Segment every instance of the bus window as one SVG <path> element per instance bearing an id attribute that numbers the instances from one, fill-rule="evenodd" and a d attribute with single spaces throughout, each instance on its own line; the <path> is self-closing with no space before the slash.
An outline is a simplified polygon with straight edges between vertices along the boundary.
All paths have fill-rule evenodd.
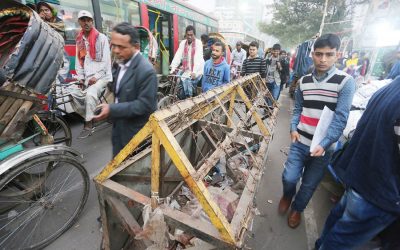
<path id="1" fill-rule="evenodd" d="M 180 16 L 178 18 L 178 22 L 179 28 L 178 26 L 179 34 L 179 41 L 182 41 L 184 39 L 186 27 L 189 25 L 194 25 L 194 23 L 193 21 Z M 202 35 L 198 33 L 196 29 L 196 37 L 200 37 Z"/>
<path id="2" fill-rule="evenodd" d="M 207 30 L 207 26 L 203 24 L 199 23 L 196 23 L 195 25 L 196 33 L 198 38 L 203 34 L 208 34 Z"/>
<path id="3" fill-rule="evenodd" d="M 112 30 L 112 28 L 121 22 L 127 22 L 135 26 L 141 25 L 140 24 L 139 4 L 131 0 L 110 1 L 108 0 L 100 0 L 100 6 L 103 23 L 102 24 L 103 32 L 109 37 Z"/>
<path id="4" fill-rule="evenodd" d="M 58 11 L 58 16 L 63 20 L 65 24 L 66 34 L 66 41 L 75 41 L 76 35 L 80 31 L 80 27 L 77 16 L 79 11 L 83 10 L 87 10 L 93 14 L 93 8 L 91 0 L 60 0 L 58 5 L 53 5 Z"/>

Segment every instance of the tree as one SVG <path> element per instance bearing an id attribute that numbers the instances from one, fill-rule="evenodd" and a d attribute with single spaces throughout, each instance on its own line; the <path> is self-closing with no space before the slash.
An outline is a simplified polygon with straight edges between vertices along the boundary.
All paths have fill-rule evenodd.
<path id="1" fill-rule="evenodd" d="M 322 18 L 325 0 L 305 0 L 301 1 L 289 0 L 275 0 L 273 7 L 273 16 L 271 24 L 261 23 L 259 25 L 260 31 L 273 36 L 277 38 L 284 47 L 289 47 L 294 46 L 315 36 L 319 30 Z M 329 1 L 325 23 L 335 23 L 325 25 L 323 33 L 334 32 L 340 32 L 351 27 L 351 22 L 343 22 L 341 21 L 351 19 L 354 3 L 356 1 L 334 0 L 329 0 Z"/>

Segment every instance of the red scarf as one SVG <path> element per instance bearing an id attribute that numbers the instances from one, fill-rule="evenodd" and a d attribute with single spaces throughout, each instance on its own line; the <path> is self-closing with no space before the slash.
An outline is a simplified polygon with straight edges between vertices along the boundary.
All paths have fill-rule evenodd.
<path id="1" fill-rule="evenodd" d="M 76 40 L 77 50 L 77 56 L 80 64 L 83 68 L 86 54 L 87 54 L 85 43 L 83 37 L 84 33 L 82 29 L 77 36 Z M 94 60 L 96 59 L 96 41 L 99 34 L 99 32 L 94 28 L 92 28 L 87 39 L 89 43 L 89 53 L 90 57 Z"/>
<path id="2" fill-rule="evenodd" d="M 216 65 L 220 64 L 224 59 L 222 56 L 216 61 L 213 60 L 213 64 Z"/>
<path id="3" fill-rule="evenodd" d="M 188 70 L 188 47 L 190 46 L 192 47 L 191 54 L 191 67 L 190 71 L 193 72 L 194 63 L 195 49 L 196 51 L 195 40 L 196 42 L 195 38 L 190 45 L 189 45 L 187 41 L 186 41 L 183 54 L 182 62 L 183 70 L 186 71 Z"/>

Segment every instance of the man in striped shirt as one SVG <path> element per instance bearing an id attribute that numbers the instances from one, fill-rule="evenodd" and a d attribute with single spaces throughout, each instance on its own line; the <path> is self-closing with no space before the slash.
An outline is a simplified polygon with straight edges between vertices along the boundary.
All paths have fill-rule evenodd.
<path id="1" fill-rule="evenodd" d="M 249 57 L 244 60 L 242 65 L 242 69 L 241 76 L 249 75 L 250 74 L 255 73 L 259 73 L 263 79 L 266 77 L 266 61 L 262 58 L 258 57 L 257 51 L 259 46 L 257 42 L 255 41 L 254 41 L 249 44 Z"/>
<path id="2" fill-rule="evenodd" d="M 279 204 L 279 214 L 285 214 L 291 205 L 291 211 L 288 217 L 288 224 L 291 228 L 295 228 L 300 224 L 301 218 L 301 214 L 307 205 L 313 194 L 317 186 L 323 177 L 332 153 L 330 149 L 331 145 L 337 141 L 342 134 L 346 124 L 352 101 L 355 90 L 355 82 L 353 78 L 340 70 L 336 69 L 334 65 L 337 59 L 337 53 L 340 46 L 340 40 L 338 36 L 333 34 L 325 34 L 316 40 L 312 56 L 315 68 L 312 74 L 307 75 L 301 78 L 298 88 L 295 94 L 295 105 L 290 129 L 292 142 L 287 160 L 284 166 L 284 170 L 282 175 L 283 189 L 283 195 Z M 313 136 L 323 110 L 325 106 L 334 111 L 334 116 L 332 121 L 329 126 L 328 133 L 310 153 L 310 147 Z M 299 189 L 296 193 L 296 186 L 301 177 L 302 181 Z"/>

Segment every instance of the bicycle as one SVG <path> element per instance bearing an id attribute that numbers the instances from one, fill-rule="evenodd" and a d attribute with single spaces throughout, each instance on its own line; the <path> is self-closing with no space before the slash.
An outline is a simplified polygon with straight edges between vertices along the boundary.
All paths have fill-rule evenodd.
<path id="1" fill-rule="evenodd" d="M 181 80 L 191 78 L 188 76 L 184 76 L 175 74 L 171 74 L 169 75 L 168 76 L 169 80 L 169 84 L 164 85 L 166 95 L 159 100 L 158 105 L 158 109 L 162 109 L 168 107 L 172 104 L 184 98 L 179 98 L 179 96 L 182 90 L 182 87 Z M 196 87 L 195 85 L 194 88 Z"/>

